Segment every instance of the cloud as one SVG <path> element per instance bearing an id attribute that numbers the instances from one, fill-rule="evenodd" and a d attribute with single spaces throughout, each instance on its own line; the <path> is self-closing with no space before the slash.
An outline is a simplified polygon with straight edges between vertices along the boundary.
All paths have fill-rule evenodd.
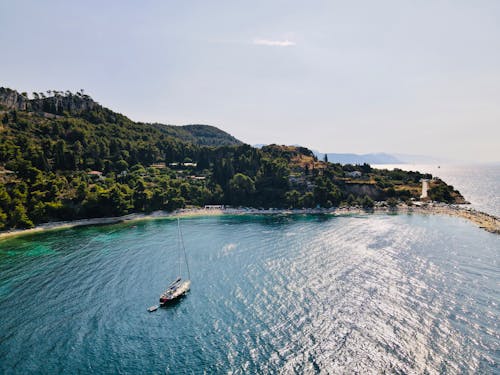
<path id="1" fill-rule="evenodd" d="M 296 43 L 289 40 L 276 40 L 258 39 L 254 39 L 253 42 L 254 45 L 274 46 L 281 47 L 287 47 L 296 45 Z"/>

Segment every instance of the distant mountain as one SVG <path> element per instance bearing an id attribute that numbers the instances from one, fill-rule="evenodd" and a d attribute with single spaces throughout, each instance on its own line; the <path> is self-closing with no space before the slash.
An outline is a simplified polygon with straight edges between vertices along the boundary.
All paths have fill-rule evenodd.
<path id="1" fill-rule="evenodd" d="M 376 164 L 431 164 L 448 163 L 453 162 L 452 160 L 430 156 L 423 155 L 405 154 L 372 153 L 364 154 L 338 153 L 327 153 L 328 159 L 330 162 L 344 164 L 362 164 L 366 163 L 371 165 Z M 325 154 L 314 150 L 314 153 L 318 158 L 322 160 Z"/>
<path id="2" fill-rule="evenodd" d="M 344 153 L 325 153 L 328 157 L 328 161 L 333 163 L 348 164 L 358 165 L 367 164 L 398 164 L 413 163 L 412 155 L 401 155 L 401 157 L 385 153 L 370 153 L 366 154 Z M 316 150 L 311 150 L 320 161 L 324 159 L 325 154 Z M 262 148 L 265 144 L 254 144 L 253 147 Z M 293 146 L 301 147 L 297 144 Z"/>
<path id="3" fill-rule="evenodd" d="M 363 163 L 372 164 L 401 164 L 406 162 L 392 155 L 384 153 L 355 154 L 347 153 L 327 153 L 328 161 L 330 162 L 344 164 L 365 164 Z M 325 154 L 320 152 L 314 151 L 315 155 L 322 160 Z"/>
<path id="4" fill-rule="evenodd" d="M 439 157 L 424 155 L 402 154 L 393 154 L 404 163 L 413 164 L 429 164 L 450 163 L 455 163 L 458 161 Z"/>
<path id="5" fill-rule="evenodd" d="M 328 161 L 334 163 L 358 165 L 367 164 L 373 165 L 380 164 L 436 164 L 457 163 L 457 160 L 453 160 L 444 158 L 425 155 L 406 154 L 370 153 L 364 154 L 346 153 L 327 153 Z M 324 159 L 325 154 L 316 150 L 311 150 L 320 161 Z M 253 147 L 258 148 L 262 148 L 266 144 L 254 144 Z M 302 146 L 295 144 L 297 148 Z"/>

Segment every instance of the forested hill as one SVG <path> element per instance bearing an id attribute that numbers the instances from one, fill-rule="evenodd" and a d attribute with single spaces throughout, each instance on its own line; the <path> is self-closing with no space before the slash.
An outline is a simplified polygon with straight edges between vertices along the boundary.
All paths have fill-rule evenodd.
<path id="1" fill-rule="evenodd" d="M 27 93 L 19 93 L 12 89 L 0 87 L 0 110 L 16 110 L 30 112 L 40 114 L 46 117 L 68 116 L 81 117 L 91 121 L 105 121 L 116 122 L 120 120 L 131 122 L 128 118 L 103 107 L 82 91 L 75 93 L 50 90 L 45 93 L 32 93 L 33 98 L 29 99 Z M 188 125 L 180 126 L 159 124 L 157 123 L 153 124 L 137 123 L 145 128 L 153 127 L 159 130 L 163 134 L 176 138 L 179 140 L 201 146 L 224 146 L 241 145 L 243 143 L 229 134 L 213 126 L 207 125 Z"/>
<path id="2" fill-rule="evenodd" d="M 272 145 L 257 149 L 242 143 L 212 126 L 192 125 L 181 127 L 138 123 L 97 103 L 82 92 L 75 93 L 54 91 L 33 94 L 33 99 L 9 89 L 0 88 L 0 230 L 11 228 L 26 228 L 42 222 L 84 218 L 122 215 L 133 212 L 149 212 L 155 210 L 172 210 L 187 206 L 202 206 L 206 204 L 224 204 L 260 207 L 329 207 L 343 205 L 373 206 L 373 200 L 406 201 L 420 196 L 420 179 L 433 177 L 415 172 L 376 170 L 367 165 L 342 165 L 319 161 L 310 150 L 301 147 Z M 429 192 L 431 199 L 448 202 L 459 202 L 464 200 L 456 190 L 439 180 L 432 180 Z"/>
<path id="3" fill-rule="evenodd" d="M 159 124 L 155 123 L 154 126 L 164 133 L 176 138 L 182 141 L 201 146 L 227 146 L 242 145 L 243 143 L 229 134 L 216 127 L 208 125 L 198 125 L 200 124 L 178 126 Z"/>

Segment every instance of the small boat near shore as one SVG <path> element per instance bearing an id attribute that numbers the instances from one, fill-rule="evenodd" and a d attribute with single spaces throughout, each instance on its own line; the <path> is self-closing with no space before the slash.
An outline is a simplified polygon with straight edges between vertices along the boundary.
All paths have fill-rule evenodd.
<path id="1" fill-rule="evenodd" d="M 179 275 L 167 288 L 161 295 L 159 299 L 160 306 L 163 307 L 179 299 L 185 295 L 190 289 L 191 283 L 190 278 L 190 274 L 188 262 L 182 234 L 180 226 L 180 222 L 177 218 L 178 230 L 179 246 L 182 251 L 180 252 L 179 271 Z M 181 276 L 182 255 L 184 255 L 184 260 L 188 277 L 186 280 L 183 280 Z"/>
<path id="2" fill-rule="evenodd" d="M 149 312 L 153 312 L 157 310 L 159 306 L 157 305 L 153 305 L 155 306 L 151 306 L 147 309 Z"/>

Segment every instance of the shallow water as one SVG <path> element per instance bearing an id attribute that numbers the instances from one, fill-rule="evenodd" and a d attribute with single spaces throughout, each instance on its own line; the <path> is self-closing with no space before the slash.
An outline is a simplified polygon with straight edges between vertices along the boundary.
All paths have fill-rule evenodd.
<path id="1" fill-rule="evenodd" d="M 312 216 L 232 216 L 183 219 L 182 226 L 191 269 L 192 289 L 186 297 L 171 307 L 148 314 L 146 307 L 157 303 L 158 296 L 177 273 L 177 225 L 172 219 L 52 232 L 0 242 L 0 373 L 197 373 L 201 372 L 270 373 L 379 373 L 383 371 L 399 373 L 498 373 L 500 356 L 499 236 L 488 233 L 459 218 L 411 215 L 370 215 L 338 217 Z"/>

